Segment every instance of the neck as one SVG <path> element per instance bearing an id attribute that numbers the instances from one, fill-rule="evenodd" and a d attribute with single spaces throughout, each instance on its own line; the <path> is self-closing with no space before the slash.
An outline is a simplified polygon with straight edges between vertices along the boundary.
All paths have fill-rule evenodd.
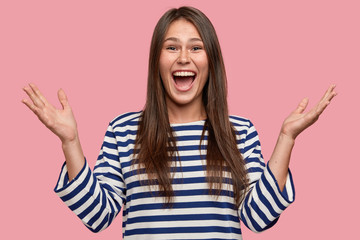
<path id="1" fill-rule="evenodd" d="M 170 123 L 184 123 L 197 121 L 202 120 L 206 120 L 207 116 L 204 105 L 202 103 L 197 106 L 192 105 L 188 106 L 180 106 L 173 104 L 169 104 L 169 102 L 168 101 L 167 109 Z"/>

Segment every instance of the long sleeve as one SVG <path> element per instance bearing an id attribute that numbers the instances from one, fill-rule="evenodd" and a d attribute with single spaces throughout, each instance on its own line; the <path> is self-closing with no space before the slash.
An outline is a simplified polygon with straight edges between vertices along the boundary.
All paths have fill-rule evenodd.
<path id="1" fill-rule="evenodd" d="M 281 193 L 272 172 L 265 164 L 261 155 L 260 143 L 255 129 L 249 120 L 234 116 L 230 118 L 237 132 L 238 147 L 246 162 L 250 187 L 245 199 L 238 210 L 235 206 L 230 185 L 224 184 L 220 196 L 215 196 L 208 191 L 209 187 L 207 179 L 206 164 L 199 149 L 205 121 L 200 121 L 171 125 L 177 140 L 178 152 L 181 163 L 173 162 L 174 181 L 172 186 L 175 194 L 171 208 L 164 207 L 164 198 L 157 195 L 157 185 L 152 188 L 140 182 L 147 179 L 147 175 L 139 171 L 133 156 L 139 120 L 142 112 L 134 112 L 120 115 L 110 122 L 94 171 L 91 171 L 86 160 L 82 170 L 72 181 L 68 181 L 66 163 L 63 167 L 55 191 L 66 204 L 83 222 L 91 231 L 98 232 L 108 227 L 123 206 L 123 239 L 154 239 L 158 240 L 175 239 L 241 239 L 241 220 L 252 230 L 259 231 L 269 228 L 276 222 L 280 214 L 294 200 L 294 192 L 290 171 L 285 189 Z M 203 140 L 206 144 L 207 131 Z"/>
<path id="2" fill-rule="evenodd" d="M 242 152 L 246 165 L 250 186 L 245 198 L 239 209 L 239 215 L 243 223 L 250 229 L 255 232 L 261 232 L 273 226 L 277 221 L 281 213 L 294 201 L 295 195 L 294 187 L 292 177 L 289 170 L 286 183 L 284 190 L 281 191 L 275 178 L 268 165 L 265 165 L 261 152 L 261 148 L 257 132 L 250 121 L 246 132 L 245 130 L 243 136 L 246 135 L 241 142 L 243 147 Z"/>
<path id="3" fill-rule="evenodd" d="M 119 212 L 125 200 L 126 189 L 120 166 L 120 159 L 115 134 L 111 125 L 109 125 L 104 140 L 102 147 L 93 172 L 90 169 L 86 160 L 82 169 L 79 173 L 73 180 L 69 182 L 67 171 L 66 162 L 62 167 L 58 181 L 54 190 L 62 200 L 82 221 L 91 231 L 98 232 L 108 227 Z"/>

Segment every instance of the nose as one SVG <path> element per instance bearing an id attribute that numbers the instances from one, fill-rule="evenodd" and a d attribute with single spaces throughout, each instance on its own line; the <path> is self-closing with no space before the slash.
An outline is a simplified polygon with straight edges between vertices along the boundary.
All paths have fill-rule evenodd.
<path id="1" fill-rule="evenodd" d="M 180 51 L 178 60 L 176 61 L 180 64 L 185 64 L 190 63 L 190 57 L 188 51 L 184 50 Z"/>

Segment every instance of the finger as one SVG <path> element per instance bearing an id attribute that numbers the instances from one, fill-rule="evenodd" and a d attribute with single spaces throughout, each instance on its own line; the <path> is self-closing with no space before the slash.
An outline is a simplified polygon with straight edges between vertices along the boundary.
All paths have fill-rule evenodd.
<path id="1" fill-rule="evenodd" d="M 33 91 L 31 87 L 27 86 L 26 85 L 23 89 L 32 101 L 33 103 L 36 107 L 40 107 L 44 106 L 44 104 Z"/>
<path id="2" fill-rule="evenodd" d="M 332 85 L 330 94 L 329 95 L 328 100 L 331 101 L 337 94 L 335 91 L 335 89 L 336 85 L 334 85 L 336 84 Z"/>
<path id="3" fill-rule="evenodd" d="M 294 113 L 303 113 L 307 106 L 309 101 L 308 98 L 304 98 L 299 104 L 297 108 L 295 109 Z"/>
<path id="4" fill-rule="evenodd" d="M 331 98 L 330 100 L 324 101 L 320 104 L 317 106 L 316 113 L 319 115 L 321 115 L 326 108 L 330 103 Z"/>
<path id="5" fill-rule="evenodd" d="M 331 101 L 337 94 L 334 90 L 336 86 L 335 85 L 331 85 L 328 89 L 324 96 L 320 101 L 316 107 L 316 112 L 318 115 L 322 114 L 322 113 L 330 103 Z"/>
<path id="6" fill-rule="evenodd" d="M 26 99 L 23 99 L 22 102 L 23 103 L 33 112 L 36 114 L 37 114 L 37 110 L 36 106 Z"/>
<path id="7" fill-rule="evenodd" d="M 334 96 L 334 94 L 336 94 L 334 90 L 336 86 L 335 84 L 332 84 L 327 90 L 324 95 L 320 101 L 320 102 L 322 101 L 326 101 L 330 99 L 331 100 Z"/>
<path id="8" fill-rule="evenodd" d="M 48 102 L 46 98 L 44 96 L 40 91 L 36 85 L 32 83 L 29 84 L 29 85 L 33 91 L 43 104 L 46 105 L 48 104 Z"/>
<path id="9" fill-rule="evenodd" d="M 58 98 L 63 108 L 64 109 L 65 109 L 70 107 L 68 101 L 67 97 L 63 89 L 59 89 L 58 92 Z"/>
<path id="10" fill-rule="evenodd" d="M 331 101 L 337 94 L 337 93 L 333 91 L 333 92 L 329 95 L 328 100 L 330 103 Z"/>

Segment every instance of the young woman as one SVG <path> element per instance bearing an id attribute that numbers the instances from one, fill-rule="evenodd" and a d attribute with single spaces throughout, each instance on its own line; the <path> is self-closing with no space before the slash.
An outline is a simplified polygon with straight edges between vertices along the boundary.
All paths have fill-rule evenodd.
<path id="1" fill-rule="evenodd" d="M 121 114 L 110 122 L 94 171 L 89 168 L 81 148 L 75 120 L 64 91 L 59 89 L 58 96 L 63 109 L 55 109 L 44 97 L 33 83 L 23 89 L 32 100 L 22 100 L 45 125 L 61 139 L 66 161 L 63 166 L 55 191 L 59 196 L 90 230 L 97 232 L 106 229 L 123 207 L 123 239 L 241 239 L 240 220 L 253 231 L 262 231 L 274 225 L 283 211 L 294 201 L 294 186 L 288 169 L 291 152 L 297 136 L 316 121 L 335 95 L 334 86 L 330 86 L 319 103 L 310 112 L 305 112 L 308 100 L 304 99 L 283 123 L 277 143 L 268 164 L 264 163 L 256 130 L 249 120 L 235 116 L 228 116 L 226 75 L 219 43 L 214 29 L 208 18 L 199 10 L 189 7 L 170 10 L 163 15 L 155 27 L 151 44 L 149 64 L 147 100 L 143 111 Z"/>

